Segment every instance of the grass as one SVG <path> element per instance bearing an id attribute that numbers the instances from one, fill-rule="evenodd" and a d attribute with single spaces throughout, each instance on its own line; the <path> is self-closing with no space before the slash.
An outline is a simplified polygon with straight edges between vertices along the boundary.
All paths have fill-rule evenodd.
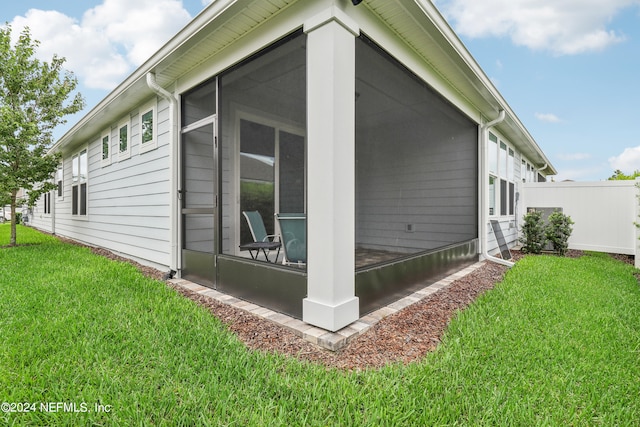
<path id="1" fill-rule="evenodd" d="M 247 350 L 217 319 L 189 300 L 184 299 L 163 284 L 143 277 L 132 266 L 98 257 L 85 248 L 66 244 L 22 226 L 18 231 L 19 247 L 0 249 L 0 402 L 52 402 L 54 411 L 0 412 L 0 423 L 8 425 L 319 425 L 638 425 L 640 413 L 640 291 L 633 268 L 598 253 L 575 259 L 541 256 L 523 258 L 498 285 L 452 321 L 441 346 L 421 362 L 406 366 L 392 365 L 380 370 L 346 373 L 280 356 Z M 8 225 L 0 225 L 0 247 L 8 242 Z"/>

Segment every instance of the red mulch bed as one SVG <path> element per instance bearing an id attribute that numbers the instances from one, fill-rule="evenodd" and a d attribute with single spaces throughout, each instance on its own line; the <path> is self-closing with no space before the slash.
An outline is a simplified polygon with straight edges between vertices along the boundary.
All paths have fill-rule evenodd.
<path id="1" fill-rule="evenodd" d="M 478 296 L 495 285 L 503 277 L 506 267 L 492 263 L 486 263 L 478 269 L 447 287 L 400 311 L 383 319 L 362 335 L 353 340 L 343 348 L 335 352 L 318 347 L 274 323 L 187 290 L 177 288 L 179 292 L 206 307 L 217 317 L 221 319 L 249 348 L 269 352 L 276 352 L 331 367 L 352 370 L 381 367 L 390 363 L 407 363 L 421 359 L 426 354 L 436 348 L 447 325 L 456 312 L 467 306 Z"/>

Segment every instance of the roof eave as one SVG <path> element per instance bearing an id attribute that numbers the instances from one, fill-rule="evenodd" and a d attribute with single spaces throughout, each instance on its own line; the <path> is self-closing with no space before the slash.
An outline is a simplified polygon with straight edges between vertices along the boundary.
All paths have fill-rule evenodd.
<path id="1" fill-rule="evenodd" d="M 113 121 L 127 109 L 122 106 L 130 105 L 134 107 L 154 94 L 146 85 L 146 74 L 152 72 L 195 35 L 234 5 L 244 0 L 217 0 L 201 12 L 181 30 L 114 89 L 63 135 L 56 142 L 49 151 L 54 152 L 63 150 L 65 146 L 77 144 L 96 133 L 88 124 L 111 117 Z M 121 101 L 127 97 L 127 103 Z"/>
<path id="2" fill-rule="evenodd" d="M 477 93 L 483 97 L 487 105 L 491 106 L 492 110 L 482 109 L 482 106 L 477 104 L 476 107 L 481 109 L 481 113 L 489 120 L 495 118 L 501 109 L 505 111 L 507 119 L 497 126 L 498 130 L 522 140 L 526 141 L 530 148 L 529 156 L 536 156 L 529 160 L 538 162 L 537 167 L 543 167 L 548 175 L 555 175 L 557 172 L 538 144 L 500 93 L 437 8 L 429 0 L 397 0 L 415 4 L 422 9 L 425 15 L 448 43 L 463 63 L 465 67 L 460 67 L 461 71 L 468 70 L 467 79 L 475 80 L 474 85 L 480 85 L 483 89 Z M 473 95 L 467 97 L 473 100 Z M 522 149 L 527 147 L 517 147 Z"/>

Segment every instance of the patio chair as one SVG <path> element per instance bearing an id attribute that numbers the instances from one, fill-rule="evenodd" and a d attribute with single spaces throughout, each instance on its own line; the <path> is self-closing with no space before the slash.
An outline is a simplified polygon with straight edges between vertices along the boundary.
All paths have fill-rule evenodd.
<path id="1" fill-rule="evenodd" d="M 281 240 L 283 245 L 284 253 L 283 264 L 288 265 L 292 265 L 305 266 L 307 258 L 306 235 L 306 215 L 303 213 L 281 213 L 275 215 L 280 227 L 281 235 Z"/>
<path id="2" fill-rule="evenodd" d="M 277 261 L 281 246 L 280 237 L 277 235 L 268 235 L 261 215 L 258 211 L 242 211 L 243 214 L 246 220 L 253 238 L 253 242 L 243 244 L 239 245 L 240 250 L 243 251 L 248 250 L 252 258 L 256 261 L 261 250 L 267 262 L 272 262 L 269 258 L 269 253 L 273 250 L 277 250 L 275 261 Z"/>

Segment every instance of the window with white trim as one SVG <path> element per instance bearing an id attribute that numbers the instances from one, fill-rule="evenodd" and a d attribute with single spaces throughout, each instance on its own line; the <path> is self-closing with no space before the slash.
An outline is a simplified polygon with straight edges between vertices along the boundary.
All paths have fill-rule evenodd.
<path id="1" fill-rule="evenodd" d="M 531 165 L 529 165 L 529 175 L 528 173 L 529 178 L 529 182 L 536 182 L 536 172 L 533 166 Z"/>
<path id="2" fill-rule="evenodd" d="M 154 101 L 143 107 L 140 111 L 139 120 L 140 120 L 139 139 L 139 152 L 143 153 L 157 148 L 157 123 L 156 102 Z"/>
<path id="3" fill-rule="evenodd" d="M 498 172 L 498 139 L 493 133 L 489 133 L 488 154 L 489 178 L 489 215 L 497 215 L 496 206 L 496 199 L 497 193 L 496 184 Z"/>
<path id="4" fill-rule="evenodd" d="M 44 214 L 47 215 L 51 214 L 51 192 L 48 192 L 43 194 Z"/>
<path id="5" fill-rule="evenodd" d="M 508 215 L 514 215 L 515 199 L 515 153 L 510 147 L 508 150 L 507 172 L 508 188 Z"/>
<path id="6" fill-rule="evenodd" d="M 109 129 L 103 132 L 101 138 L 101 145 L 102 153 L 101 162 L 102 166 L 107 166 L 111 164 L 111 130 Z"/>
<path id="7" fill-rule="evenodd" d="M 58 166 L 56 173 L 57 195 L 58 199 L 63 199 L 63 163 L 61 162 Z"/>
<path id="8" fill-rule="evenodd" d="M 72 157 L 72 215 L 77 216 L 87 216 L 87 204 L 88 158 L 87 147 Z"/>
<path id="9" fill-rule="evenodd" d="M 489 215 L 495 215 L 496 209 L 495 211 L 496 203 L 496 177 L 492 176 L 489 176 Z"/>
<path id="10" fill-rule="evenodd" d="M 497 138 L 494 134 L 490 133 L 489 136 L 489 147 L 488 151 L 489 161 L 488 160 L 490 174 L 497 175 L 497 170 L 498 162 L 497 155 L 498 151 L 497 146 Z"/>
<path id="11" fill-rule="evenodd" d="M 489 215 L 498 215 L 503 216 L 510 215 L 514 215 L 515 211 L 515 151 L 507 145 L 504 141 L 500 140 L 493 133 L 489 133 L 488 152 L 489 180 L 488 187 L 489 195 Z"/>
<path id="12" fill-rule="evenodd" d="M 523 183 L 528 182 L 535 182 L 536 180 L 536 172 L 534 167 L 528 162 L 524 160 L 522 160 L 521 174 L 521 178 Z"/>
<path id="13" fill-rule="evenodd" d="M 119 156 L 118 156 L 120 160 L 128 159 L 130 156 L 130 120 L 131 119 L 127 118 L 120 122 L 117 128 L 117 133 L 119 152 Z"/>

